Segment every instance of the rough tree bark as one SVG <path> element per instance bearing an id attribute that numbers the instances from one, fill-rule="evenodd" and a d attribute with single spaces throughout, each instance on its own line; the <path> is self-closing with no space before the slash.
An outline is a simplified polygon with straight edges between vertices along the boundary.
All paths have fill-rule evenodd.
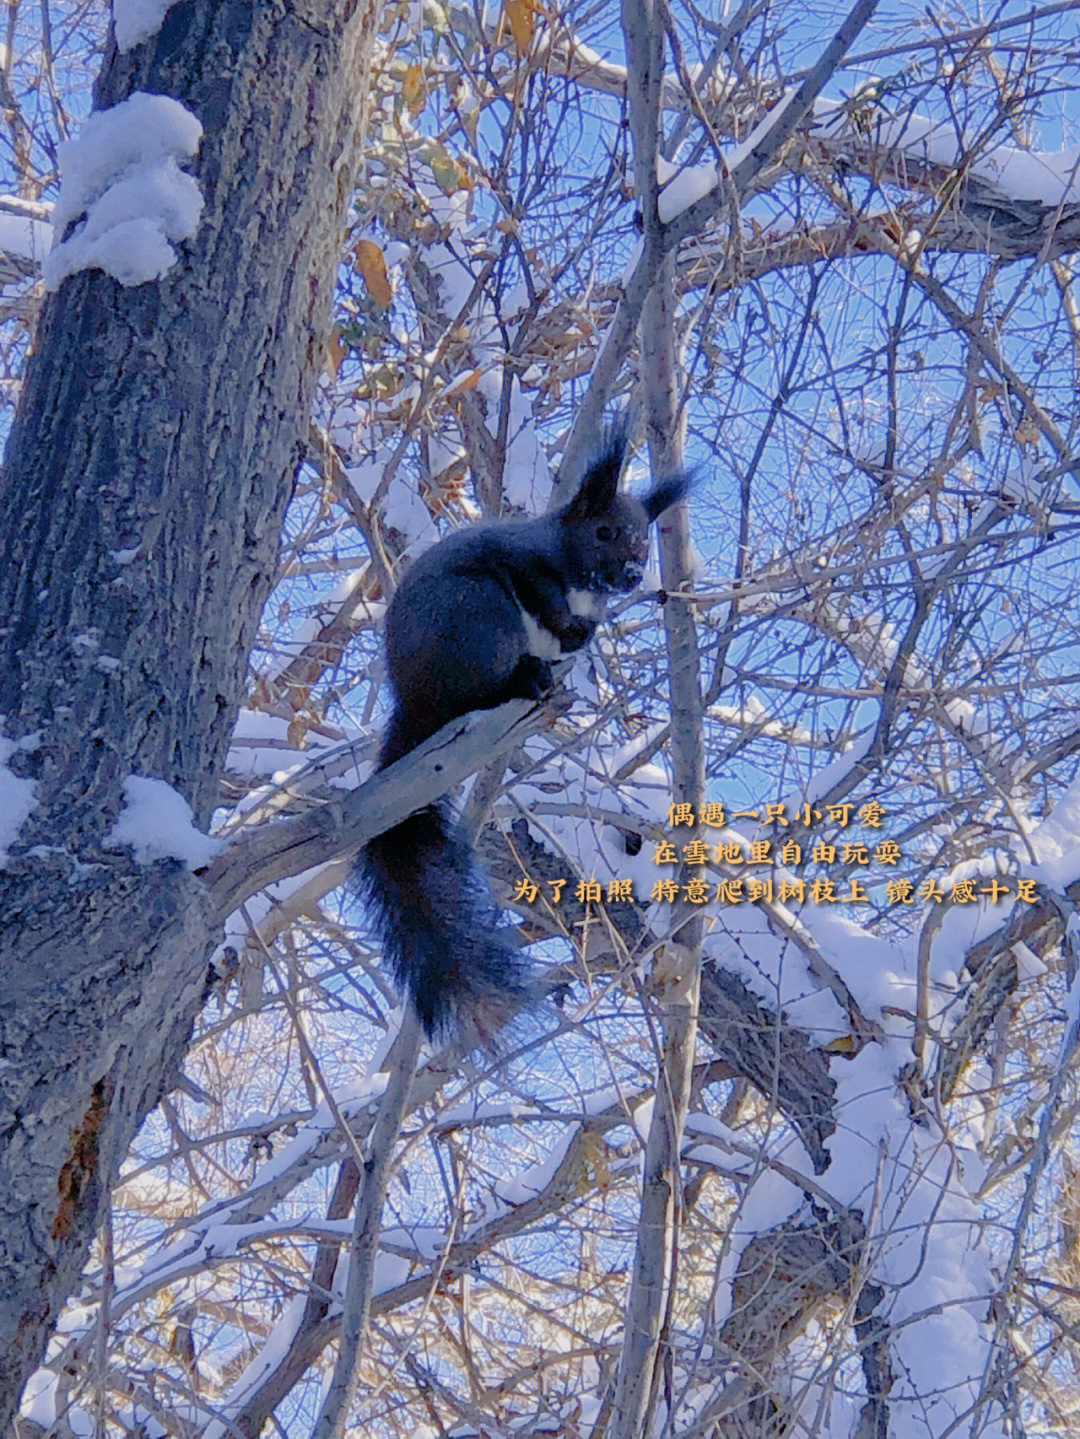
<path id="1" fill-rule="evenodd" d="M 6 1433 L 24 1381 L 40 1358 L 59 1309 L 77 1281 L 134 1131 L 179 1070 L 199 997 L 214 926 L 207 886 L 172 860 L 141 866 L 103 843 L 120 810 L 125 777 L 135 773 L 167 781 L 190 802 L 199 827 L 207 826 L 306 429 L 351 185 L 376 0 L 182 0 L 169 10 L 160 33 L 125 56 L 110 46 L 96 89 L 96 108 L 108 108 L 138 89 L 174 96 L 198 116 L 206 132 L 194 170 L 207 201 L 198 236 L 164 280 L 125 290 L 98 271 L 70 277 L 45 306 L 0 484 L 0 709 L 7 738 L 31 738 L 9 765 L 35 784 L 36 801 L 0 876 L 0 1332 L 0 1433 Z"/>

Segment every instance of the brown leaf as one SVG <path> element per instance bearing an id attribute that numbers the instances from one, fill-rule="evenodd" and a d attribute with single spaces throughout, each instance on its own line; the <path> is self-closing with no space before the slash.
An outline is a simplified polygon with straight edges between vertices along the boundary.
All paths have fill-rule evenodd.
<path id="1" fill-rule="evenodd" d="M 855 1037 L 846 1033 L 835 1038 L 822 1047 L 826 1053 L 848 1056 L 853 1056 L 858 1052 Z"/>
<path id="2" fill-rule="evenodd" d="M 424 83 L 423 68 L 419 63 L 408 65 L 402 83 L 402 95 L 411 114 L 418 115 L 423 109 L 426 103 L 426 88 Z"/>
<path id="3" fill-rule="evenodd" d="M 380 247 L 375 241 L 368 239 L 358 241 L 354 251 L 356 269 L 361 274 L 372 300 L 381 308 L 387 308 L 392 301 L 393 293 L 383 253 Z"/>
<path id="4" fill-rule="evenodd" d="M 444 397 L 449 398 L 470 391 L 476 387 L 482 377 L 482 370 L 478 368 L 458 378 L 446 389 Z"/>
<path id="5" fill-rule="evenodd" d="M 538 7 L 536 0 L 504 0 L 504 13 L 509 24 L 518 51 L 522 54 L 529 52 L 535 32 Z"/>
<path id="6" fill-rule="evenodd" d="M 338 376 L 343 361 L 348 352 L 348 348 L 343 342 L 339 328 L 335 326 L 331 330 L 327 342 L 326 364 L 331 377 L 336 380 Z"/>

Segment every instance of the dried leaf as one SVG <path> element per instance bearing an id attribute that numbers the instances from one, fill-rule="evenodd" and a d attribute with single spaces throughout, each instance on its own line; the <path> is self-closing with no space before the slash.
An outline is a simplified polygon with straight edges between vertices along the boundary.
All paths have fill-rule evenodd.
<path id="1" fill-rule="evenodd" d="M 418 62 L 408 66 L 405 72 L 402 85 L 402 95 L 409 110 L 412 115 L 418 115 L 424 108 L 427 96 L 422 67 Z"/>
<path id="2" fill-rule="evenodd" d="M 504 0 L 504 13 L 509 24 L 518 51 L 522 54 L 529 52 L 535 32 L 538 7 L 536 0 Z"/>
<path id="3" fill-rule="evenodd" d="M 457 395 L 473 390 L 479 382 L 482 376 L 482 370 L 477 368 L 456 379 L 447 387 L 444 397 L 448 398 Z"/>
<path id="4" fill-rule="evenodd" d="M 326 365 L 333 379 L 337 379 L 343 361 L 348 352 L 348 348 L 343 342 L 340 329 L 335 326 L 331 330 L 327 343 Z"/>
<path id="5" fill-rule="evenodd" d="M 385 309 L 392 303 L 393 293 L 382 248 L 374 240 L 363 239 L 357 242 L 355 249 L 355 267 L 363 278 L 369 294 L 376 305 Z"/>
<path id="6" fill-rule="evenodd" d="M 441 149 L 430 156 L 429 163 L 434 179 L 445 194 L 449 195 L 466 186 L 465 172 L 459 163 L 445 151 Z"/>
<path id="7" fill-rule="evenodd" d="M 260 676 L 255 680 L 253 688 L 245 703 L 247 708 L 254 710 L 260 710 L 269 709 L 274 701 L 264 678 Z"/>
<path id="8" fill-rule="evenodd" d="M 849 1034 L 839 1036 L 825 1044 L 822 1048 L 825 1053 L 846 1056 L 854 1056 L 858 1051 L 855 1037 Z"/>

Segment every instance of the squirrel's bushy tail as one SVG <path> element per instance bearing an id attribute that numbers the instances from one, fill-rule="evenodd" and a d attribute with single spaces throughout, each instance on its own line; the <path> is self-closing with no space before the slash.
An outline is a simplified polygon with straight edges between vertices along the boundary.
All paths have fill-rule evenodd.
<path id="1" fill-rule="evenodd" d="M 410 994 L 427 1036 L 432 1039 L 458 1021 L 474 1029 L 480 1039 L 487 1039 L 523 1005 L 536 998 L 538 986 L 518 952 L 495 930 L 495 908 L 474 866 L 471 849 L 445 802 L 427 806 L 369 842 L 361 852 L 359 866 L 364 890 L 377 915 L 387 957 L 399 985 Z"/>

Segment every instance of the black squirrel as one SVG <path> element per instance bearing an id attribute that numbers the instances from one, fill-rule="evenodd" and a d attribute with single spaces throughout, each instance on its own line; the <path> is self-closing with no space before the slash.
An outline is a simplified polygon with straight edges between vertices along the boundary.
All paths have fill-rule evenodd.
<path id="1" fill-rule="evenodd" d="M 617 490 L 627 445 L 624 425 L 609 428 L 574 497 L 562 508 L 539 519 L 494 521 L 449 535 L 420 556 L 406 572 L 387 610 L 385 633 L 387 667 L 394 703 L 380 752 L 379 769 L 392 764 L 454 718 L 516 698 L 541 699 L 553 688 L 552 662 L 585 646 L 604 615 L 608 596 L 633 590 L 644 574 L 650 524 L 689 490 L 690 477 L 683 473 L 658 482 L 642 500 Z M 359 859 L 359 880 L 375 910 L 394 977 L 411 998 L 430 1039 L 460 1020 L 470 1020 L 482 1035 L 490 1033 L 516 1010 L 543 992 L 516 950 L 495 927 L 494 907 L 475 869 L 472 850 L 446 801 L 426 806 L 368 843 Z"/>

